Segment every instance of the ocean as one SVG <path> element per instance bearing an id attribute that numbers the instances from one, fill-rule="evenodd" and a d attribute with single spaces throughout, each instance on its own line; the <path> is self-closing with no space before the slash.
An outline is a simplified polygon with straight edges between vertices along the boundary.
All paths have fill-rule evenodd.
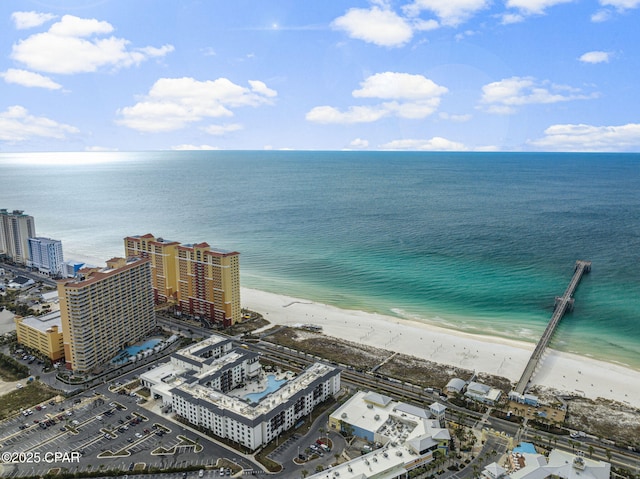
<path id="1" fill-rule="evenodd" d="M 539 338 L 552 314 L 554 299 L 565 291 L 578 258 L 594 263 L 575 293 L 575 309 L 562 320 L 550 345 L 554 348 L 640 369 L 640 154 L 221 151 L 165 152 L 0 154 L 0 208 L 20 209 L 34 216 L 38 235 L 62 240 L 66 258 L 100 261 L 123 254 L 124 236 L 149 233 L 183 243 L 207 241 L 213 247 L 241 252 L 241 282 L 242 286 L 308 299 L 348 309 L 356 309 L 421 321 L 456 330 L 533 342 Z"/>

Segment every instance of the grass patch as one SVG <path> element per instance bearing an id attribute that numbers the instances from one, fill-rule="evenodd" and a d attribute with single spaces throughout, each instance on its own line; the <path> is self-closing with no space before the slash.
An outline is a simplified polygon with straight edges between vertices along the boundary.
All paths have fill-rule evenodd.
<path id="1" fill-rule="evenodd" d="M 2 401 L 0 401 L 0 420 L 3 420 L 12 415 L 18 413 L 21 409 L 28 408 L 34 405 L 47 401 L 56 396 L 58 392 L 51 388 L 37 381 L 26 384 L 24 388 L 16 390 L 2 396 Z"/>
<path id="2" fill-rule="evenodd" d="M 0 353 L 0 378 L 7 382 L 15 381 L 21 379 L 27 378 L 29 375 L 29 368 L 15 360 L 13 357 Z"/>

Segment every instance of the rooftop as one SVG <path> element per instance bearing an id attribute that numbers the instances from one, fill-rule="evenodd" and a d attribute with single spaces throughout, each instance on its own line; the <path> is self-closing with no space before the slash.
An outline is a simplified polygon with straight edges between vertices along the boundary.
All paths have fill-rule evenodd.
<path id="1" fill-rule="evenodd" d="M 56 311 L 40 316 L 29 316 L 22 319 L 22 324 L 39 331 L 44 333 L 49 329 L 54 326 L 58 326 L 58 331 L 61 333 L 62 329 L 60 311 Z"/>
<path id="2" fill-rule="evenodd" d="M 184 381 L 174 384 L 175 389 L 205 402 L 211 403 L 219 408 L 229 410 L 250 419 L 254 419 L 269 412 L 276 407 L 285 403 L 297 393 L 305 390 L 315 381 L 324 378 L 335 371 L 333 367 L 319 363 L 315 363 L 277 390 L 265 396 L 256 404 L 250 404 L 244 400 L 226 395 L 221 392 L 197 383 Z M 248 352 L 243 350 L 236 350 L 235 354 L 242 354 Z"/>

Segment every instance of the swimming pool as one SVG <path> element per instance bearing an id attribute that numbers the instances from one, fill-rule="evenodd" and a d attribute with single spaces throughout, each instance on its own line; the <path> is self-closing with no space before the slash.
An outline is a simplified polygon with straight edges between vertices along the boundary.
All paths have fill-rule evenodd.
<path id="1" fill-rule="evenodd" d="M 286 382 L 286 379 L 276 379 L 275 375 L 271 374 L 267 376 L 267 386 L 265 390 L 260 392 L 254 393 L 250 393 L 244 396 L 244 398 L 252 403 L 256 403 L 260 401 L 263 397 L 274 391 L 278 390 L 282 384 Z"/>
<path id="2" fill-rule="evenodd" d="M 163 338 L 152 338 L 147 340 L 142 343 L 129 346 L 119 352 L 114 358 L 111 362 L 114 364 L 121 364 L 128 361 L 129 357 L 134 356 L 141 351 L 151 349 L 163 341 Z"/>

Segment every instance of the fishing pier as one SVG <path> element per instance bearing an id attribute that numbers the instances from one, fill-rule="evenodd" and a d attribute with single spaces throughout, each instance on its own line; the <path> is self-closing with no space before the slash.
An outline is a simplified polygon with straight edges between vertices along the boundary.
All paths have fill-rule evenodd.
<path id="1" fill-rule="evenodd" d="M 528 385 L 536 370 L 552 336 L 556 327 L 566 312 L 573 310 L 574 300 L 573 295 L 583 275 L 589 273 L 591 269 L 591 261 L 578 260 L 575 265 L 574 274 L 562 297 L 556 297 L 554 311 L 551 319 L 536 346 L 520 378 L 514 391 L 523 395 L 527 389 Z"/>

